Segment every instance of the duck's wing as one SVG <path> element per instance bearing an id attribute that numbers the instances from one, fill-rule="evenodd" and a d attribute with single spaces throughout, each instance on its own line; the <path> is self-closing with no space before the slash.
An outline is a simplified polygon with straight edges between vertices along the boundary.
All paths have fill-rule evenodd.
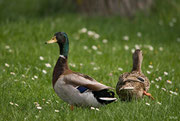
<path id="1" fill-rule="evenodd" d="M 120 75 L 118 84 L 119 83 L 120 84 L 124 84 L 124 83 L 127 79 L 127 77 L 131 74 L 127 72 L 123 73 L 122 75 Z"/>
<path id="2" fill-rule="evenodd" d="M 132 73 L 127 72 L 123 73 L 121 76 L 120 74 L 119 80 L 117 84 L 116 89 L 118 89 L 122 88 L 123 84 L 124 86 L 126 82 L 133 82 L 131 81 L 137 82 L 144 83 L 144 79 L 143 78 L 138 76 L 139 75 Z"/>
<path id="3" fill-rule="evenodd" d="M 78 86 L 83 86 L 93 91 L 97 91 L 105 89 L 113 89 L 110 87 L 105 85 L 98 82 L 94 79 L 89 76 L 83 74 L 77 73 L 72 73 L 64 76 L 64 81 L 67 83 Z"/>

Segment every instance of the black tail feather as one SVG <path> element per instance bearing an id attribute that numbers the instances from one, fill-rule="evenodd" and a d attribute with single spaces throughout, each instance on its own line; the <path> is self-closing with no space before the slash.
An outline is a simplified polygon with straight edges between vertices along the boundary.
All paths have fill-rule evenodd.
<path id="1" fill-rule="evenodd" d="M 115 101 L 114 99 L 112 100 L 103 100 L 99 98 L 114 98 L 115 93 L 112 91 L 105 89 L 102 90 L 98 91 L 94 91 L 92 92 L 99 103 L 104 104 L 108 104 Z"/>

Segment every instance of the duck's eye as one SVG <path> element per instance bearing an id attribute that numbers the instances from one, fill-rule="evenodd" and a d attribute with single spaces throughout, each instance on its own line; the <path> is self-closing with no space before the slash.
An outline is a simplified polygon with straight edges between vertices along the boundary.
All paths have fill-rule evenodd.
<path id="1" fill-rule="evenodd" d="M 51 40 L 54 40 L 54 38 L 53 36 Z"/>
<path id="2" fill-rule="evenodd" d="M 139 77 L 137 77 L 137 79 L 143 82 L 145 81 L 143 78 Z"/>

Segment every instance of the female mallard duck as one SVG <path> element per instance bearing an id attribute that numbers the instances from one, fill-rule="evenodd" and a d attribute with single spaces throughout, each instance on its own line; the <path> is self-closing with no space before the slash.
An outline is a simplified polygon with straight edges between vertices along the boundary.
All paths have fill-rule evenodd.
<path id="1" fill-rule="evenodd" d="M 67 61 L 68 60 L 69 42 L 67 34 L 63 32 L 59 32 L 54 34 L 54 37 L 50 40 L 46 42 L 46 44 L 51 43 L 56 43 L 59 45 L 60 51 L 60 56 L 54 68 L 52 81 L 53 87 L 58 96 L 64 101 L 70 104 L 72 109 L 74 104 L 75 106 L 92 107 L 98 107 L 104 104 L 107 104 L 112 102 L 116 100 L 116 98 L 114 98 L 114 92 L 110 91 L 111 87 L 105 85 L 98 82 L 92 78 L 86 75 L 80 73 L 74 72 L 73 71 L 69 69 Z"/>
<path id="2" fill-rule="evenodd" d="M 148 78 L 143 74 L 141 70 L 141 66 L 143 58 L 142 51 L 138 49 L 133 53 L 133 67 L 131 72 L 129 73 L 127 72 L 123 74 L 119 77 L 119 81 L 116 86 L 116 92 L 121 100 L 125 101 L 129 101 L 133 98 L 138 99 L 143 97 L 143 95 L 146 95 L 154 99 L 149 92 L 148 94 L 147 92 L 150 87 L 150 83 Z"/>

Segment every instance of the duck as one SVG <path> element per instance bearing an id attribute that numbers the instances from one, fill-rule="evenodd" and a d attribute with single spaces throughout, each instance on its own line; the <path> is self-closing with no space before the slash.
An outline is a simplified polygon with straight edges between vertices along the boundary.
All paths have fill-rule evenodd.
<path id="1" fill-rule="evenodd" d="M 119 97 L 122 101 L 131 101 L 133 99 L 142 99 L 144 95 L 145 95 L 154 100 L 153 96 L 149 93 L 147 91 L 149 90 L 150 86 L 150 82 L 148 78 L 143 74 L 141 69 L 143 58 L 143 54 L 141 50 L 140 49 L 136 49 L 132 56 L 133 60 L 133 66 L 131 72 L 126 72 L 121 75 L 120 74 L 119 81 L 117 83 L 116 88 L 116 92 Z"/>
<path id="2" fill-rule="evenodd" d="M 55 93 L 64 101 L 71 105 L 70 106 L 71 110 L 73 110 L 74 106 L 83 107 L 95 107 L 97 108 L 103 105 L 105 105 L 113 102 L 116 101 L 115 94 L 112 90 L 113 88 L 109 86 L 107 86 L 97 81 L 91 77 L 87 75 L 77 72 L 72 71 L 69 67 L 68 64 L 69 41 L 67 34 L 64 32 L 56 32 L 50 41 L 45 42 L 45 44 L 56 43 L 59 45 L 60 51 L 60 55 L 57 61 L 53 71 L 52 83 Z"/>

